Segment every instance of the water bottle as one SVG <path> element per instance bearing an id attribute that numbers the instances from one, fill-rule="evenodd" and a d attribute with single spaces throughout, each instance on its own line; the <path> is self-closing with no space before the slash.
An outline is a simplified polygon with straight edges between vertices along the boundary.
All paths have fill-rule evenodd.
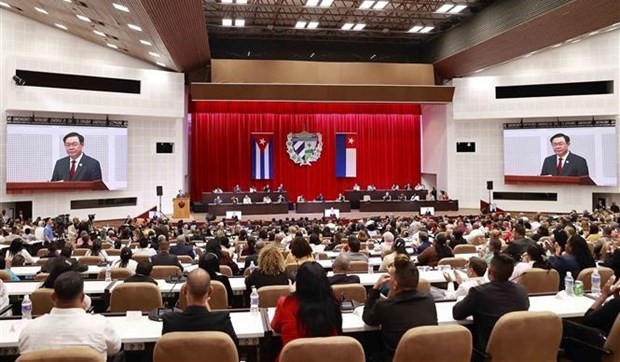
<path id="1" fill-rule="evenodd" d="M 370 262 L 369 260 L 368 265 L 368 274 L 374 274 L 374 270 L 373 266 Z"/>
<path id="2" fill-rule="evenodd" d="M 565 292 L 568 294 L 566 295 L 573 296 L 574 294 L 574 280 L 570 271 L 568 271 L 566 272 L 565 281 Z"/>
<path id="3" fill-rule="evenodd" d="M 105 273 L 105 281 L 107 282 L 111 282 L 112 280 L 112 276 L 111 278 L 112 272 L 112 270 L 110 265 L 109 264 L 106 266 Z"/>
<path id="4" fill-rule="evenodd" d="M 593 295 L 599 296 L 601 292 L 601 280 L 600 275 L 598 269 L 595 269 L 592 274 L 591 279 L 591 291 Z"/>
<path id="5" fill-rule="evenodd" d="M 252 262 L 251 260 L 251 262 L 249 267 L 250 273 L 254 273 L 253 272 L 256 268 L 256 267 L 253 260 Z"/>
<path id="6" fill-rule="evenodd" d="M 250 311 L 253 312 L 258 312 L 259 308 L 259 295 L 256 289 L 256 287 L 252 287 L 252 292 L 250 296 Z"/>
<path id="7" fill-rule="evenodd" d="M 32 303 L 28 294 L 26 294 L 21 304 L 22 318 L 23 319 L 32 319 Z"/>

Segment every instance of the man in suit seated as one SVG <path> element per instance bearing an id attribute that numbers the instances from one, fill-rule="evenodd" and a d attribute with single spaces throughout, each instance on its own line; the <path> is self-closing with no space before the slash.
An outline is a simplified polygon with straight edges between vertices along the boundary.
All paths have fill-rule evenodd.
<path id="1" fill-rule="evenodd" d="M 351 284 L 360 283 L 360 278 L 356 275 L 348 275 L 350 268 L 350 260 L 348 256 L 344 254 L 339 254 L 333 262 L 332 266 L 333 270 L 333 275 L 328 277 L 329 281 L 331 285 L 338 284 Z"/>
<path id="2" fill-rule="evenodd" d="M 67 156 L 56 161 L 51 181 L 91 181 L 102 180 L 102 174 L 99 162 L 95 159 L 88 156 L 83 153 L 84 141 L 84 137 L 80 134 L 76 132 L 71 132 L 63 137 L 63 141 Z"/>
<path id="3" fill-rule="evenodd" d="M 170 248 L 170 253 L 176 255 L 185 255 L 189 256 L 193 259 L 195 258 L 194 247 L 187 242 L 187 236 L 183 235 L 179 235 L 176 240 L 176 244 Z"/>
<path id="4" fill-rule="evenodd" d="M 348 237 L 348 242 L 346 248 L 349 250 L 345 253 L 351 261 L 368 261 L 368 257 L 364 254 L 360 253 L 361 244 L 358 238 L 352 235 Z"/>
<path id="5" fill-rule="evenodd" d="M 208 303 L 208 301 L 212 293 L 211 280 L 209 275 L 205 270 L 198 268 L 191 272 L 181 290 L 187 301 L 187 308 L 181 312 L 169 312 L 163 315 L 163 322 L 162 335 L 171 332 L 218 331 L 228 334 L 236 345 L 239 343 L 230 318 L 229 312 L 211 312 Z"/>
<path id="6" fill-rule="evenodd" d="M 134 282 L 145 282 L 152 283 L 158 285 L 154 279 L 150 277 L 153 267 L 150 261 L 142 261 L 137 264 L 136 269 L 136 273 L 129 277 L 124 280 L 125 283 Z"/>
<path id="7" fill-rule="evenodd" d="M 554 155 L 549 156 L 544 160 L 541 172 L 542 176 L 548 175 L 555 176 L 588 176 L 589 172 L 587 162 L 584 158 L 569 151 L 570 141 L 570 137 L 562 133 L 559 133 L 552 136 L 550 140 L 554 153 Z"/>
<path id="8" fill-rule="evenodd" d="M 153 266 L 162 265 L 171 265 L 178 266 L 181 272 L 184 270 L 176 255 L 170 254 L 170 244 L 168 240 L 161 241 L 159 246 L 160 252 L 157 254 L 152 256 L 151 259 Z"/>

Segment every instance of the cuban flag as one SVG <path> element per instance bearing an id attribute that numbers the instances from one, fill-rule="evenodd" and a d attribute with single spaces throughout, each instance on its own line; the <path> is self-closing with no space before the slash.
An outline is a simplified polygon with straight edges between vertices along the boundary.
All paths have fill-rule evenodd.
<path id="1" fill-rule="evenodd" d="M 251 136 L 252 179 L 256 180 L 273 179 L 273 133 L 252 133 Z"/>
<path id="2" fill-rule="evenodd" d="M 343 177 L 347 178 L 356 177 L 357 151 L 357 133 L 336 133 L 336 177 Z"/>

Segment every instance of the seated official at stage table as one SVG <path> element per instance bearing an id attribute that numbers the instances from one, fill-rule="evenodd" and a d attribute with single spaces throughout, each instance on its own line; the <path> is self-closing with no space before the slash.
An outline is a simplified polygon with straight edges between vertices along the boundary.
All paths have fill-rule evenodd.
<path id="1" fill-rule="evenodd" d="M 101 166 L 97 160 L 84 154 L 83 152 L 84 142 L 84 137 L 80 134 L 72 131 L 63 137 L 63 141 L 67 156 L 56 161 L 51 181 L 91 181 L 102 180 Z"/>
<path id="2" fill-rule="evenodd" d="M 541 175 L 562 176 L 588 176 L 589 172 L 587 162 L 584 158 L 569 151 L 570 141 L 570 137 L 562 133 L 559 133 L 552 136 L 550 140 L 553 148 L 554 154 L 545 158 L 542 166 Z"/>

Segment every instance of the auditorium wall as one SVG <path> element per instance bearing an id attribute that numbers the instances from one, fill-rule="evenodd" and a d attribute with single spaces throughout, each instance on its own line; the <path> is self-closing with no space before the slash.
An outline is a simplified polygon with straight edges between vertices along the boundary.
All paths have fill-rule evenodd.
<path id="1" fill-rule="evenodd" d="M 486 180 L 494 181 L 495 191 L 528 192 L 553 192 L 558 194 L 558 202 L 522 201 L 497 201 L 497 206 L 506 210 L 518 210 L 559 212 L 592 208 L 592 193 L 620 193 L 620 186 L 610 187 L 581 187 L 531 185 L 523 186 L 503 184 L 503 151 L 502 124 L 507 122 L 534 121 L 553 119 L 567 120 L 584 119 L 615 119 L 618 124 L 620 111 L 619 80 L 620 31 L 614 30 L 589 36 L 579 41 L 548 49 L 479 72 L 471 76 L 454 79 L 455 96 L 451 111 L 447 106 L 428 106 L 423 108 L 423 117 L 424 153 L 423 172 L 428 172 L 426 163 L 428 153 L 433 152 L 436 142 L 446 142 L 446 164 L 442 165 L 435 155 L 436 163 L 447 170 L 445 175 L 439 178 L 446 180 L 449 194 L 460 201 L 460 206 L 466 208 L 478 208 L 480 199 L 487 200 Z M 614 80 L 614 94 L 610 95 L 532 98 L 524 98 L 512 100 L 498 100 L 494 98 L 494 87 L 500 85 L 520 85 L 589 81 L 594 80 Z M 476 142 L 476 153 L 456 153 L 456 142 Z M 437 117 L 440 126 L 445 134 L 433 129 L 433 117 Z M 618 148 L 613 152 L 620 152 Z"/>
<path id="2" fill-rule="evenodd" d="M 107 48 L 102 40 L 101 45 L 92 43 L 55 28 L 47 26 L 8 11 L 0 11 L 0 41 L 2 52 L 0 59 L 0 206 L 4 207 L 18 201 L 33 201 L 33 216 L 47 216 L 68 213 L 81 217 L 94 212 L 98 219 L 110 219 L 139 214 L 158 203 L 155 188 L 159 184 L 164 187 L 163 212 L 172 212 L 171 199 L 184 184 L 186 169 L 184 74 L 163 71 L 158 67 Z M 129 187 L 122 191 L 52 194 L 6 195 L 6 165 L 5 152 L 7 115 L 33 114 L 39 116 L 88 118 L 105 119 L 106 114 L 112 119 L 128 120 L 128 165 Z M 17 87 L 11 79 L 17 69 L 141 80 L 141 91 L 139 95 L 31 87 Z M 89 209 L 70 211 L 70 200 L 114 198 L 137 197 L 137 206 Z M 156 154 L 155 142 L 175 142 L 175 154 Z"/>

